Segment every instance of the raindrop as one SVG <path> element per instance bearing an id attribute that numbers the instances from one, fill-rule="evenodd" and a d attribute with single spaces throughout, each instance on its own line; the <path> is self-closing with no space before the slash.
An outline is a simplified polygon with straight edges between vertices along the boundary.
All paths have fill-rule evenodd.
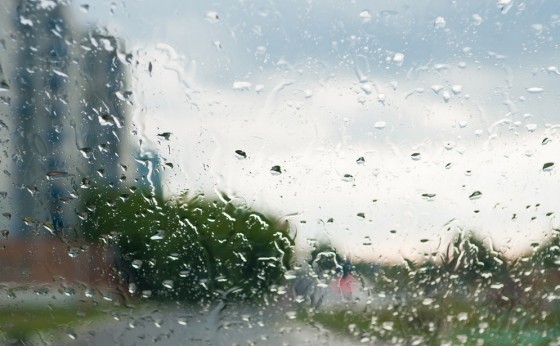
<path id="1" fill-rule="evenodd" d="M 442 85 L 436 84 L 437 85 L 432 85 L 431 88 L 434 93 L 439 94 L 440 91 L 443 90 L 444 87 Z"/>
<path id="2" fill-rule="evenodd" d="M 437 29 L 443 28 L 446 26 L 446 22 L 444 18 L 445 17 L 439 16 L 434 20 L 434 27 Z"/>
<path id="3" fill-rule="evenodd" d="M 473 18 L 474 25 L 479 26 L 482 22 L 482 17 L 478 14 L 476 13 L 472 15 L 472 20 Z"/>
<path id="4" fill-rule="evenodd" d="M 451 141 L 449 141 L 444 143 L 444 148 L 447 150 L 452 150 L 455 145 L 455 143 Z"/>
<path id="5" fill-rule="evenodd" d="M 213 11 L 208 11 L 206 15 L 206 19 L 211 23 L 217 23 L 220 19 L 219 15 L 217 12 Z"/>
<path id="6" fill-rule="evenodd" d="M 361 212 L 360 212 L 356 214 L 358 215 L 357 216 L 361 218 L 365 218 L 365 213 Z"/>
<path id="7" fill-rule="evenodd" d="M 545 145 L 551 142 L 551 140 L 547 137 L 542 140 L 542 145 Z"/>
<path id="8" fill-rule="evenodd" d="M 395 53 L 392 60 L 397 63 L 400 64 L 402 64 L 404 60 L 404 54 L 399 52 L 398 52 L 396 53 Z"/>
<path id="9" fill-rule="evenodd" d="M 187 324 L 187 319 L 184 317 L 180 317 L 177 319 L 177 323 L 180 325 L 186 326 Z"/>
<path id="10" fill-rule="evenodd" d="M 479 191 L 474 191 L 469 197 L 469 199 L 473 200 L 478 199 L 482 196 L 482 193 Z"/>
<path id="11" fill-rule="evenodd" d="M 235 156 L 239 159 L 246 159 L 247 157 L 247 155 L 245 151 L 241 150 L 235 150 Z"/>
<path id="12" fill-rule="evenodd" d="M 270 170 L 270 172 L 271 174 L 277 176 L 275 175 L 280 175 L 282 172 L 281 167 L 278 165 L 273 166 Z"/>
<path id="13" fill-rule="evenodd" d="M 10 232 L 8 231 L 10 230 L 4 229 L 0 231 L 3 237 L 3 238 L 7 239 L 9 235 Z"/>
<path id="14" fill-rule="evenodd" d="M 537 124 L 531 123 L 526 125 L 526 129 L 530 132 L 534 132 L 537 128 Z"/>
<path id="15" fill-rule="evenodd" d="M 421 195 L 423 196 L 422 197 L 428 200 L 428 201 L 432 201 L 436 195 L 437 194 L 431 193 L 425 193 Z"/>
<path id="16" fill-rule="evenodd" d="M 363 23 L 369 22 L 370 21 L 372 17 L 369 11 L 368 10 L 364 10 L 359 13 L 359 17 L 360 17 Z"/>
<path id="17" fill-rule="evenodd" d="M 528 93 L 542 93 L 544 90 L 544 88 L 540 87 L 530 87 L 526 89 Z"/>
<path id="18" fill-rule="evenodd" d="M 382 328 L 389 331 L 392 331 L 393 329 L 394 322 L 390 321 L 386 321 L 382 323 Z"/>
<path id="19" fill-rule="evenodd" d="M 5 80 L 1 80 L 3 81 L 0 81 L 0 92 L 8 91 L 10 89 L 8 84 Z"/>
<path id="20" fill-rule="evenodd" d="M 554 163 L 552 162 L 548 162 L 543 165 L 542 170 L 546 172 L 551 171 L 554 167 Z"/>
<path id="21" fill-rule="evenodd" d="M 136 259 L 132 261 L 132 267 L 135 269 L 140 269 L 142 265 L 142 260 Z"/>
<path id="22" fill-rule="evenodd" d="M 148 298 L 152 295 L 152 291 L 150 290 L 145 290 L 143 291 L 142 292 L 142 298 Z"/>
<path id="23" fill-rule="evenodd" d="M 62 171 L 51 171 L 47 173 L 46 176 L 48 180 L 53 180 L 66 177 L 68 176 L 68 172 Z"/>
<path id="24" fill-rule="evenodd" d="M 160 240 L 164 239 L 165 235 L 165 231 L 163 230 L 158 230 L 155 234 L 150 237 L 151 240 Z"/>
<path id="25" fill-rule="evenodd" d="M 385 128 L 386 126 L 386 122 L 384 121 L 379 121 L 375 123 L 374 126 L 376 129 L 381 130 Z"/>
<path id="26" fill-rule="evenodd" d="M 77 338 L 77 333 L 70 329 L 69 328 L 66 332 L 69 338 L 73 340 L 76 340 Z"/>
<path id="27" fill-rule="evenodd" d="M 416 152 L 412 154 L 411 155 L 411 159 L 415 161 L 417 161 L 421 159 L 421 154 L 417 152 Z"/>
<path id="28" fill-rule="evenodd" d="M 137 289 L 137 285 L 134 283 L 129 283 L 128 288 L 128 292 L 131 294 L 135 294 Z"/>
<path id="29" fill-rule="evenodd" d="M 443 100 L 447 103 L 451 98 L 451 94 L 448 90 L 444 90 L 446 91 L 443 91 L 442 96 Z"/>
<path id="30" fill-rule="evenodd" d="M 456 95 L 460 94 L 462 92 L 463 86 L 461 85 L 453 85 L 451 88 L 452 92 Z"/>
<path id="31" fill-rule="evenodd" d="M 2 214 L 6 219 L 10 220 L 12 216 L 12 214 L 8 212 L 6 212 Z"/>
<path id="32" fill-rule="evenodd" d="M 364 157 L 359 157 L 356 161 L 357 164 L 363 165 L 365 162 L 365 161 Z"/>
<path id="33" fill-rule="evenodd" d="M 92 157 L 93 152 L 91 148 L 86 147 L 84 148 L 79 149 L 80 152 L 84 158 L 88 159 Z"/>
<path id="34" fill-rule="evenodd" d="M 77 247 L 70 247 L 68 250 L 68 254 L 71 258 L 75 258 L 79 255 L 80 249 Z"/>
<path id="35" fill-rule="evenodd" d="M 422 305 L 423 305 L 427 306 L 432 304 L 434 301 L 434 299 L 430 298 L 425 298 L 424 300 L 423 298 Z"/>
<path id="36" fill-rule="evenodd" d="M 165 139 L 165 140 L 169 140 L 172 133 L 170 132 L 164 132 L 156 136 L 161 137 Z"/>
<path id="37" fill-rule="evenodd" d="M 250 89 L 252 85 L 250 82 L 244 81 L 237 81 L 233 83 L 232 88 L 235 90 L 239 90 L 241 91 Z"/>
<path id="38" fill-rule="evenodd" d="M 346 182 L 350 182 L 354 181 L 354 177 L 350 174 L 344 174 L 343 179 Z"/>
<path id="39" fill-rule="evenodd" d="M 81 11 L 85 13 L 87 13 L 89 11 L 90 7 L 90 5 L 88 4 L 84 4 L 80 6 Z"/>
<path id="40" fill-rule="evenodd" d="M 164 280 L 162 283 L 162 284 L 165 288 L 172 289 L 173 287 L 173 280 Z"/>
<path id="41" fill-rule="evenodd" d="M 367 95 L 371 94 L 373 90 L 373 86 L 371 84 L 367 83 L 362 83 L 360 87 Z"/>

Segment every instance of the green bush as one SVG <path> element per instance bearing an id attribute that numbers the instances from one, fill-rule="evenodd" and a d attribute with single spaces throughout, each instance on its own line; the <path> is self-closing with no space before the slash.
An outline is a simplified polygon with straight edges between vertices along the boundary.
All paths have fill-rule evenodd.
<path id="1" fill-rule="evenodd" d="M 120 193 L 114 190 L 94 189 L 84 198 L 87 217 L 82 221 L 81 230 L 84 237 L 91 242 L 105 242 L 116 247 L 122 272 L 128 277 L 128 282 L 136 285 L 138 292 L 149 293 L 156 299 L 171 299 L 191 301 L 210 300 L 227 293 L 229 298 L 247 299 L 261 296 L 269 291 L 270 286 L 281 283 L 292 259 L 294 240 L 290 238 L 287 224 L 272 223 L 268 217 L 245 207 L 239 207 L 229 203 L 198 198 L 187 201 L 185 196 L 167 201 L 144 192 L 136 191 L 128 194 Z"/>

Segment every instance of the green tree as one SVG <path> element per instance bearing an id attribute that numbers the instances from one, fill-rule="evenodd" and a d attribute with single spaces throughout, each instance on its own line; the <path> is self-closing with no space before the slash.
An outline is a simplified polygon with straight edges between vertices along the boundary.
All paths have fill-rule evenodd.
<path id="1" fill-rule="evenodd" d="M 97 188 L 90 191 L 84 199 L 87 215 L 80 226 L 83 236 L 91 242 L 104 242 L 117 248 L 122 273 L 128 283 L 132 283 L 146 295 L 149 291 L 155 299 L 172 299 L 192 301 L 211 300 L 227 292 L 229 296 L 244 299 L 257 297 L 267 293 L 271 285 L 282 282 L 284 273 L 290 266 L 293 254 L 293 240 L 289 235 L 288 225 L 271 222 L 269 217 L 248 208 L 200 197 L 187 201 L 184 197 L 168 200 L 138 190 L 131 193 L 120 193 L 115 190 Z"/>

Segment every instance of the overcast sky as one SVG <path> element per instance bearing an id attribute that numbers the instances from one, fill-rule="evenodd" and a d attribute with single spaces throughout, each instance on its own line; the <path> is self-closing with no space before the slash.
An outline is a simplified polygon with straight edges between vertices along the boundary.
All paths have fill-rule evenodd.
<path id="1" fill-rule="evenodd" d="M 134 120 L 148 145 L 177 167 L 164 175 L 169 194 L 185 191 L 223 191 L 258 208 L 286 216 L 298 230 L 299 247 L 306 247 L 305 238 L 329 239 L 350 256 L 393 258 L 397 255 L 412 256 L 436 249 L 454 233 L 446 228 L 475 230 L 502 250 L 526 248 L 533 242 L 540 242 L 553 227 L 560 227 L 557 215 L 559 211 L 560 117 L 560 79 L 558 45 L 560 18 L 560 1 L 475 0 L 471 1 L 241 1 L 125 1 L 90 4 L 88 11 L 77 1 L 72 5 L 78 20 L 100 26 L 121 37 L 140 63 L 133 73 L 137 106 Z M 169 142 L 157 137 L 160 132 L 172 132 Z M 271 166 L 281 165 L 281 175 L 270 174 Z M 235 157 L 235 149 L 247 152 L 246 160 Z M 546 162 L 555 162 L 551 170 L 542 171 Z M 483 193 L 476 199 L 468 198 L 476 191 Z M 413 153 L 419 153 L 420 160 L 412 160 Z"/>

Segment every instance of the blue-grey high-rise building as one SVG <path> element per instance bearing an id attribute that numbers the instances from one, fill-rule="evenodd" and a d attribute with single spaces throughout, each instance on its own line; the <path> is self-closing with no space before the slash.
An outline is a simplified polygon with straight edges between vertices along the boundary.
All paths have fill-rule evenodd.
<path id="1" fill-rule="evenodd" d="M 132 125 L 128 114 L 131 110 L 132 94 L 128 81 L 132 55 L 125 52 L 121 42 L 102 30 L 85 27 L 74 22 L 67 7 L 57 2 L 6 0 L 0 6 L 0 142 L 2 156 L 0 160 L 0 215 L 0 228 L 7 229 L 15 236 L 50 233 L 58 236 L 75 233 L 79 214 L 79 199 L 92 183 L 110 188 L 133 183 L 137 173 L 132 142 Z"/>

